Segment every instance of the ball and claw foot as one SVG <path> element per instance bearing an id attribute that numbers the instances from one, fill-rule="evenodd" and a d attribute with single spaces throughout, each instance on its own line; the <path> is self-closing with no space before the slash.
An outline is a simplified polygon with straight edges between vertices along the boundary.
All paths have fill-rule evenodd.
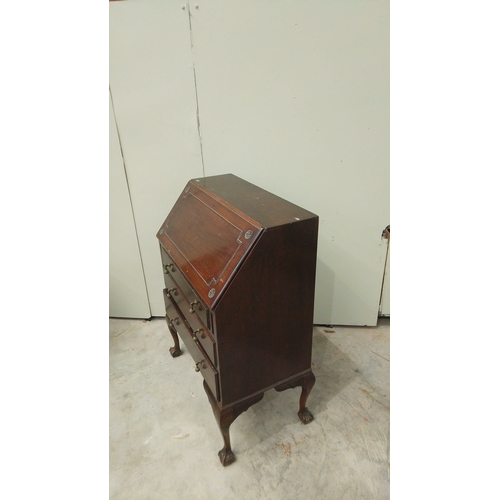
<path id="1" fill-rule="evenodd" d="M 300 419 L 303 424 L 307 424 L 311 422 L 314 418 L 312 414 L 308 409 L 306 406 L 303 411 L 299 411 L 298 414 L 298 415 Z"/>
<path id="2" fill-rule="evenodd" d="M 224 448 L 218 452 L 218 455 L 223 466 L 227 466 L 233 463 L 236 459 L 231 449 L 227 450 Z"/>
<path id="3" fill-rule="evenodd" d="M 169 349 L 169 351 L 172 357 L 177 357 L 181 355 L 182 353 L 182 351 L 177 347 L 173 347 Z"/>

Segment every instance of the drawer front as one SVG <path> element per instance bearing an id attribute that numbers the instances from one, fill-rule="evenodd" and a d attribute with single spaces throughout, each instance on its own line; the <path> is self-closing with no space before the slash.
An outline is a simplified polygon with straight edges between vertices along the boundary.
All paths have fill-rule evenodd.
<path id="1" fill-rule="evenodd" d="M 193 316 L 196 318 L 192 321 L 196 324 L 199 324 L 210 331 L 210 315 L 209 311 L 197 297 L 184 277 L 165 250 L 161 247 L 162 262 L 166 287 L 168 288 L 171 284 L 168 278 L 172 279 L 183 293 L 189 305 L 186 309 L 186 318 Z M 197 325 L 194 329 L 195 331 L 198 327 Z M 191 314 L 190 309 L 194 310 Z"/>
<path id="2" fill-rule="evenodd" d="M 192 337 L 196 337 L 196 341 L 201 345 L 207 354 L 216 368 L 218 366 L 217 362 L 216 347 L 215 343 L 210 335 L 209 331 L 202 325 L 200 323 L 196 329 L 192 324 L 191 318 L 185 320 L 189 325 L 191 329 L 192 333 Z"/>
<path id="3" fill-rule="evenodd" d="M 196 337 L 195 341 L 200 343 L 210 358 L 213 364 L 217 366 L 216 348 L 214 340 L 209 331 L 201 321 L 195 312 L 192 314 L 193 308 L 176 282 L 168 274 L 165 278 L 166 289 L 164 291 L 166 296 L 182 313 L 183 319 L 191 333 L 191 337 Z"/>
<path id="4" fill-rule="evenodd" d="M 188 328 L 185 324 L 183 316 L 176 308 L 168 296 L 168 290 L 164 288 L 163 292 L 166 314 L 166 321 L 174 330 L 178 332 L 181 326 L 186 329 Z"/>
<path id="5" fill-rule="evenodd" d="M 171 299 L 167 294 L 167 288 L 164 291 L 164 298 L 166 309 L 166 321 L 178 334 L 200 371 L 213 393 L 219 399 L 218 375 L 216 370 L 213 366 L 208 357 L 197 341 L 193 340 L 192 334 L 185 322 L 180 312 Z"/>
<path id="6" fill-rule="evenodd" d="M 161 254 L 162 264 L 164 276 L 165 286 L 168 287 L 168 283 L 167 281 L 168 277 L 171 277 L 175 275 L 179 275 L 180 273 L 177 267 L 169 257 L 163 248 L 161 248 Z"/>

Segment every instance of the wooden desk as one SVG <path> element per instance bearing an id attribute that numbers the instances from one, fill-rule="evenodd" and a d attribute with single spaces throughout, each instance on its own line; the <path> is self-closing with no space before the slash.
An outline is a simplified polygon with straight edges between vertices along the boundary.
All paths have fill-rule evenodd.
<path id="1" fill-rule="evenodd" d="M 203 374 L 203 384 L 224 440 L 224 446 L 219 454 L 222 465 L 228 465 L 235 460 L 230 444 L 229 428 L 233 421 L 251 406 L 261 400 L 265 391 L 273 388 L 279 391 L 302 386 L 298 416 L 305 425 L 314 419 L 305 404 L 315 381 L 311 368 L 312 334 L 318 224 L 318 216 L 231 174 L 190 180 L 157 234 L 159 240 L 165 279 L 164 293 L 167 323 L 174 342 L 170 352 L 173 357 L 181 355 L 179 337 L 195 361 L 195 370 Z"/>

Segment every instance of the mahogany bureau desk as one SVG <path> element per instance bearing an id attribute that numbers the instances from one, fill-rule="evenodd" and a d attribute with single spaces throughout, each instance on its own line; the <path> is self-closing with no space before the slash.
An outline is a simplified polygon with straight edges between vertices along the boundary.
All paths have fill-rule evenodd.
<path id="1" fill-rule="evenodd" d="M 229 429 L 232 422 L 252 405 L 261 400 L 265 391 L 273 388 L 278 391 L 301 386 L 298 417 L 305 425 L 314 419 L 305 404 L 315 381 L 311 368 L 313 313 L 318 228 L 318 216 L 231 174 L 190 180 L 157 234 L 159 241 L 165 281 L 164 297 L 166 310 L 166 321 L 174 342 L 170 352 L 173 357 L 181 355 L 179 336 L 195 362 L 195 370 L 203 376 L 203 384 L 225 443 L 219 454 L 222 465 L 230 465 L 235 459 L 230 443 Z"/>

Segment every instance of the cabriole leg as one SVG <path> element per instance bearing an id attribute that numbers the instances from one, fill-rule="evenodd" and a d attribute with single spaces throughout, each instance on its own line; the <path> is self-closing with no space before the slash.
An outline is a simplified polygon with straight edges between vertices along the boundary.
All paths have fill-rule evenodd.
<path id="1" fill-rule="evenodd" d="M 213 410 L 214 415 L 223 438 L 224 446 L 218 453 L 218 455 L 223 466 L 231 465 L 236 459 L 231 447 L 229 429 L 231 425 L 237 417 L 251 406 L 259 401 L 263 398 L 263 393 L 257 395 L 227 408 L 222 409 L 219 405 L 216 399 L 212 393 L 205 380 L 203 382 L 204 388 Z"/>
<path id="2" fill-rule="evenodd" d="M 314 418 L 312 414 L 306 406 L 307 399 L 315 383 L 315 376 L 311 371 L 304 379 L 302 386 L 302 390 L 299 402 L 299 410 L 298 415 L 302 423 L 306 424 L 311 422 Z"/>
<path id="3" fill-rule="evenodd" d="M 299 402 L 299 410 L 298 415 L 303 424 L 309 424 L 314 418 L 312 414 L 306 406 L 307 399 L 316 380 L 312 371 L 275 387 L 276 390 L 280 392 L 284 390 L 301 386 L 302 390 Z"/>
<path id="4" fill-rule="evenodd" d="M 224 443 L 224 447 L 218 452 L 219 459 L 224 466 L 230 465 L 232 463 L 236 460 L 235 456 L 231 448 L 229 430 L 230 424 L 220 428 Z"/>
<path id="5" fill-rule="evenodd" d="M 165 317 L 167 324 L 168 328 L 170 332 L 174 342 L 174 347 L 170 348 L 169 351 L 172 357 L 177 357 L 181 355 L 182 353 L 181 349 L 180 349 L 178 333 L 177 332 L 173 327 L 170 322 L 170 321 L 167 316 Z"/>

